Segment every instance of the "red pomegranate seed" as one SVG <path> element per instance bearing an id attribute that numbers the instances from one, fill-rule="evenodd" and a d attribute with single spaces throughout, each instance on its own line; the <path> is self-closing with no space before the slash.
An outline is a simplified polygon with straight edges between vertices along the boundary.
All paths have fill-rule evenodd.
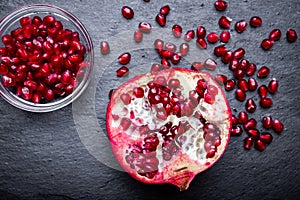
<path id="1" fill-rule="evenodd" d="M 181 58 L 182 58 L 181 53 L 175 53 L 171 58 L 171 62 L 175 65 L 176 65 L 180 62 Z"/>
<path id="2" fill-rule="evenodd" d="M 49 101 L 52 101 L 54 98 L 54 94 L 52 90 L 50 89 L 46 89 L 46 91 L 44 95 L 44 98 Z"/>
<path id="3" fill-rule="evenodd" d="M 230 28 L 231 20 L 230 18 L 223 16 L 221 16 L 218 22 L 218 23 L 221 28 L 228 29 Z"/>
<path id="4" fill-rule="evenodd" d="M 183 55 L 181 56 L 186 56 L 189 50 L 189 44 L 185 43 L 182 43 L 180 46 L 180 53 Z"/>
<path id="5" fill-rule="evenodd" d="M 4 75 L 8 73 L 8 69 L 6 65 L 2 63 L 0 63 L 0 74 Z"/>
<path id="6" fill-rule="evenodd" d="M 161 65 L 157 64 L 153 64 L 151 68 L 151 72 L 152 74 L 157 72 L 163 69 Z"/>
<path id="7" fill-rule="evenodd" d="M 171 52 L 175 53 L 177 48 L 175 44 L 170 43 L 166 43 L 165 46 L 165 50 L 167 50 Z"/>
<path id="8" fill-rule="evenodd" d="M 261 140 L 259 139 L 255 141 L 255 146 L 254 144 L 255 149 L 260 150 L 258 151 L 262 151 L 266 148 L 266 144 Z"/>
<path id="9" fill-rule="evenodd" d="M 253 16 L 250 20 L 250 25 L 253 27 L 260 27 L 262 24 L 262 19 L 261 18 L 257 16 Z"/>
<path id="10" fill-rule="evenodd" d="M 217 74 L 215 78 L 216 81 L 221 85 L 222 85 L 226 84 L 227 80 L 227 76 L 221 74 Z"/>
<path id="11" fill-rule="evenodd" d="M 154 47 L 159 51 L 161 51 L 164 47 L 164 42 L 162 40 L 158 39 L 156 39 L 154 43 Z"/>
<path id="12" fill-rule="evenodd" d="M 248 60 L 244 59 L 242 59 L 239 63 L 238 69 L 240 69 L 244 71 L 244 70 L 248 70 L 246 69 L 248 68 L 250 64 Z"/>
<path id="13" fill-rule="evenodd" d="M 256 129 L 251 129 L 247 131 L 248 135 L 253 138 L 255 139 L 259 138 L 260 134 L 260 132 Z"/>
<path id="14" fill-rule="evenodd" d="M 10 35 L 5 35 L 3 36 L 2 37 L 2 41 L 4 45 L 8 45 L 13 43 L 14 41 L 13 37 Z"/>
<path id="15" fill-rule="evenodd" d="M 246 93 L 241 90 L 242 89 L 237 89 L 235 93 L 235 96 L 238 101 L 244 101 L 246 98 Z"/>
<path id="16" fill-rule="evenodd" d="M 162 50 L 160 55 L 161 55 L 162 58 L 170 58 L 175 54 L 173 52 L 166 50 Z"/>
<path id="17" fill-rule="evenodd" d="M 272 93 L 270 94 L 275 94 L 276 93 L 278 89 L 278 85 L 279 85 L 277 80 L 274 78 L 269 82 L 268 87 L 268 92 Z"/>
<path id="18" fill-rule="evenodd" d="M 164 69 L 168 69 L 171 65 L 171 64 L 168 60 L 167 58 L 162 58 L 161 62 L 162 66 Z"/>
<path id="19" fill-rule="evenodd" d="M 225 30 L 221 32 L 220 37 L 221 42 L 226 43 L 230 40 L 230 32 L 226 30 Z"/>
<path id="20" fill-rule="evenodd" d="M 231 136 L 240 136 L 243 132 L 243 128 L 242 130 L 241 126 L 235 126 L 237 127 L 233 127 L 230 132 Z"/>
<path id="21" fill-rule="evenodd" d="M 248 88 L 251 92 L 252 91 L 256 90 L 258 86 L 257 81 L 253 78 L 249 78 L 248 81 Z"/>
<path id="22" fill-rule="evenodd" d="M 134 16 L 134 11 L 132 10 L 133 9 L 127 6 L 123 6 L 121 10 L 123 17 L 127 19 L 132 19 Z"/>
<path id="23" fill-rule="evenodd" d="M 262 123 L 264 128 L 268 129 L 272 128 L 273 124 L 272 118 L 269 116 L 265 116 L 264 118 L 263 116 Z"/>
<path id="24" fill-rule="evenodd" d="M 269 37 L 269 39 L 275 41 L 276 41 L 280 40 L 281 36 L 281 32 L 280 29 L 274 29 L 270 32 Z"/>
<path id="25" fill-rule="evenodd" d="M 137 98 L 143 98 L 144 96 L 144 92 L 143 88 L 139 87 L 137 87 L 133 89 L 133 95 Z"/>
<path id="26" fill-rule="evenodd" d="M 246 124 L 248 121 L 248 114 L 246 113 L 247 112 L 241 111 L 238 116 L 238 123 L 241 124 Z"/>
<path id="27" fill-rule="evenodd" d="M 54 16 L 47 15 L 49 16 L 45 16 L 43 19 L 43 23 L 47 26 L 49 27 L 55 23 L 55 21 L 56 21 Z"/>
<path id="28" fill-rule="evenodd" d="M 268 89 L 265 85 L 261 85 L 258 89 L 258 94 L 259 94 L 261 98 L 266 98 L 267 97 Z"/>
<path id="29" fill-rule="evenodd" d="M 125 66 L 123 66 L 117 70 L 116 73 L 118 77 L 120 77 L 127 76 L 129 71 L 129 69 Z"/>
<path id="30" fill-rule="evenodd" d="M 244 57 L 245 54 L 245 50 L 243 48 L 240 48 L 236 49 L 233 53 L 233 57 L 234 59 L 238 59 L 238 60 Z"/>
<path id="31" fill-rule="evenodd" d="M 195 31 L 193 30 L 188 30 L 185 35 L 184 37 L 185 41 L 189 42 L 190 41 L 195 38 Z"/>
<path id="32" fill-rule="evenodd" d="M 241 20 L 237 22 L 236 22 L 235 26 L 235 30 L 239 33 L 241 33 L 245 31 L 248 26 L 248 24 L 245 20 Z"/>
<path id="33" fill-rule="evenodd" d="M 256 106 L 255 101 L 251 98 L 247 100 L 245 105 L 246 111 L 249 111 L 247 112 L 251 113 L 255 112 L 256 108 Z"/>
<path id="34" fill-rule="evenodd" d="M 233 114 L 231 118 L 232 126 L 232 127 L 236 127 L 238 124 L 238 118 L 234 115 Z"/>
<path id="35" fill-rule="evenodd" d="M 286 37 L 288 42 L 292 43 L 296 41 L 298 37 L 296 31 L 293 29 L 289 29 L 288 31 L 287 29 Z"/>
<path id="36" fill-rule="evenodd" d="M 125 105 L 127 105 L 131 103 L 131 98 L 129 94 L 122 94 L 120 97 L 120 98 L 124 104 Z"/>
<path id="37" fill-rule="evenodd" d="M 269 75 L 270 71 L 270 69 L 268 67 L 264 66 L 262 67 L 258 70 L 257 77 L 260 78 L 265 78 Z"/>
<path id="38" fill-rule="evenodd" d="M 284 127 L 284 126 L 279 120 L 275 119 L 276 120 L 273 120 L 272 126 L 273 130 L 277 133 L 281 133 L 283 131 Z"/>
<path id="39" fill-rule="evenodd" d="M 214 54 L 218 57 L 220 57 L 226 54 L 228 50 L 226 48 L 224 45 L 219 45 L 221 46 L 216 46 L 214 49 Z"/>
<path id="40" fill-rule="evenodd" d="M 204 67 L 202 62 L 193 62 L 191 66 L 191 69 L 197 71 L 199 71 L 203 69 L 203 67 Z"/>
<path id="41" fill-rule="evenodd" d="M 148 2 L 147 3 L 151 1 L 149 0 L 144 0 L 144 2 Z"/>
<path id="42" fill-rule="evenodd" d="M 209 33 L 206 37 L 208 42 L 212 43 L 216 43 L 219 39 L 219 37 L 217 33 L 213 32 Z"/>
<path id="43" fill-rule="evenodd" d="M 109 42 L 104 41 L 103 40 L 100 44 L 101 53 L 104 55 L 108 54 L 110 51 L 110 47 L 108 43 Z"/>
<path id="44" fill-rule="evenodd" d="M 246 71 L 246 75 L 249 76 L 251 76 L 255 74 L 257 68 L 255 64 L 253 63 L 249 63 L 249 65 Z"/>
<path id="45" fill-rule="evenodd" d="M 204 39 L 206 35 L 206 31 L 205 27 L 201 26 L 198 26 L 197 29 L 197 38 L 201 38 Z"/>
<path id="46" fill-rule="evenodd" d="M 216 10 L 219 11 L 225 11 L 227 7 L 227 5 L 228 5 L 226 1 L 222 0 L 217 0 L 214 4 Z"/>
<path id="47" fill-rule="evenodd" d="M 158 24 L 162 27 L 164 27 L 166 24 L 166 16 L 162 14 L 158 14 L 155 19 Z"/>
<path id="48" fill-rule="evenodd" d="M 4 86 L 8 87 L 12 87 L 15 86 L 15 80 L 12 78 L 6 75 L 5 75 L 3 76 L 2 77 L 2 81 L 4 85 Z"/>
<path id="49" fill-rule="evenodd" d="M 141 42 L 143 38 L 143 34 L 142 31 L 138 30 L 134 32 L 134 38 L 135 42 L 140 43 Z"/>
<path id="50" fill-rule="evenodd" d="M 207 44 L 205 40 L 206 39 L 198 38 L 196 41 L 197 47 L 201 49 L 206 49 L 207 48 Z"/>
<path id="51" fill-rule="evenodd" d="M 235 69 L 234 72 L 234 74 L 235 78 L 240 79 L 242 79 L 244 77 L 245 73 L 243 70 L 239 69 Z"/>
<path id="52" fill-rule="evenodd" d="M 172 30 L 173 34 L 176 38 L 180 38 L 182 33 L 182 27 L 180 25 L 176 24 L 174 26 L 173 24 Z"/>
<path id="53" fill-rule="evenodd" d="M 151 24 L 147 22 L 140 22 L 138 27 L 140 31 L 142 31 L 144 33 L 150 33 L 152 28 Z"/>
<path id="54" fill-rule="evenodd" d="M 164 15 L 168 15 L 170 11 L 170 9 L 169 5 L 164 5 L 166 6 L 161 7 L 160 12 L 160 14 Z"/>
<path id="55" fill-rule="evenodd" d="M 265 132 L 260 135 L 260 139 L 263 143 L 268 144 L 270 144 L 272 141 L 273 137 L 270 133 L 266 132 Z"/>
<path id="56" fill-rule="evenodd" d="M 227 64 L 231 62 L 233 58 L 233 53 L 230 51 L 226 51 L 228 52 L 224 55 L 223 55 L 221 59 L 224 64 Z"/>
<path id="57" fill-rule="evenodd" d="M 29 17 L 22 17 L 20 20 L 20 25 L 23 27 L 27 25 L 31 24 L 31 18 Z"/>
<path id="58" fill-rule="evenodd" d="M 254 139 L 250 137 L 246 137 L 244 141 L 244 147 L 246 150 L 250 150 L 252 147 L 254 143 Z"/>
<path id="59" fill-rule="evenodd" d="M 230 91 L 234 89 L 236 85 L 236 81 L 234 79 L 231 79 L 227 80 L 227 81 L 225 85 L 225 89 L 226 91 Z"/>
<path id="60" fill-rule="evenodd" d="M 208 69 L 206 70 L 214 71 L 216 69 L 217 63 L 216 61 L 210 58 L 208 58 L 208 60 L 207 58 L 203 64 L 204 68 Z"/>
<path id="61" fill-rule="evenodd" d="M 273 46 L 274 42 L 274 41 L 269 39 L 265 39 L 261 42 L 261 46 L 264 50 L 268 50 Z"/>
<path id="62" fill-rule="evenodd" d="M 261 107 L 266 108 L 267 108 L 271 107 L 273 103 L 272 99 L 268 98 L 261 98 L 260 103 Z"/>
<path id="63" fill-rule="evenodd" d="M 33 103 L 37 104 L 40 103 L 41 99 L 41 94 L 37 92 L 33 94 L 32 99 Z"/>
<path id="64" fill-rule="evenodd" d="M 67 94 L 71 94 L 73 91 L 75 86 L 72 84 L 71 84 L 65 87 L 65 93 Z"/>
<path id="65" fill-rule="evenodd" d="M 248 90 L 248 84 L 246 80 L 244 79 L 239 79 L 237 83 L 237 85 L 242 91 L 247 92 Z"/>
<path id="66" fill-rule="evenodd" d="M 118 57 L 118 60 L 121 65 L 125 65 L 129 63 L 131 59 L 131 57 L 130 53 L 126 52 L 122 54 Z"/>
<path id="67" fill-rule="evenodd" d="M 239 62 L 237 59 L 233 59 L 230 61 L 229 68 L 231 71 L 235 71 L 237 68 L 238 70 Z"/>
<path id="68" fill-rule="evenodd" d="M 246 129 L 247 131 L 252 129 L 256 129 L 257 123 L 257 121 L 253 118 L 252 118 L 248 120 L 247 123 L 244 124 L 245 131 Z"/>

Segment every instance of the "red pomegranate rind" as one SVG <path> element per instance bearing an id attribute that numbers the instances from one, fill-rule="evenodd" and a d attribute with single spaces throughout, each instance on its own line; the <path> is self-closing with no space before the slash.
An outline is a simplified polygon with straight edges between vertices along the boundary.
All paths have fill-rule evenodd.
<path id="1" fill-rule="evenodd" d="M 212 166 L 221 156 L 227 147 L 230 135 L 229 131 L 231 128 L 231 111 L 225 95 L 223 91 L 220 87 L 208 73 L 191 71 L 187 69 L 174 68 L 161 71 L 158 75 L 150 73 L 138 76 L 121 85 L 112 95 L 111 100 L 108 106 L 106 118 L 107 124 L 107 130 L 113 152 L 122 167 L 134 178 L 142 182 L 150 184 L 156 184 L 169 183 L 177 186 L 182 190 L 187 189 L 194 176 Z M 163 117 L 159 116 L 160 110 L 159 103 L 154 104 L 156 100 L 149 97 L 155 92 L 153 88 L 159 89 L 164 96 L 162 102 L 169 102 L 165 94 L 176 96 L 171 98 L 172 112 Z M 144 98 L 133 98 L 133 90 L 138 87 L 144 89 Z M 131 102 L 125 106 L 120 97 L 120 96 L 128 93 L 131 97 Z M 195 94 L 201 93 L 201 88 L 206 88 L 202 98 L 198 98 L 200 102 L 195 104 Z M 175 112 L 177 103 L 181 104 L 182 112 Z M 189 112 L 188 105 L 194 105 L 192 112 Z M 169 112 L 167 107 L 165 107 L 165 113 Z M 178 88 L 178 79 L 181 86 Z M 179 96 L 181 91 L 183 98 Z"/>

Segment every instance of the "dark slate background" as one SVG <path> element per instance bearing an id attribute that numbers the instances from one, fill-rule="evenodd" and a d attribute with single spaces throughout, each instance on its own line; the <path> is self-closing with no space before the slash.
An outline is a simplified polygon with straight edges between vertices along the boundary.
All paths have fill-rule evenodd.
<path id="1" fill-rule="evenodd" d="M 289 28 L 295 28 L 300 36 L 300 0 L 275 1 L 271 0 L 233 0 L 224 14 L 236 20 L 247 19 L 256 14 L 263 18 L 263 27 L 257 29 L 249 28 L 242 34 L 238 34 L 232 31 L 233 40 L 227 46 L 233 49 L 243 46 L 247 52 L 247 58 L 259 66 L 266 65 L 271 68 L 272 74 L 264 83 L 274 77 L 280 80 L 280 88 L 278 93 L 272 97 L 275 104 L 271 109 L 258 111 L 251 116 L 259 119 L 267 113 L 281 120 L 285 125 L 285 131 L 280 135 L 273 133 L 274 139 L 271 145 L 262 153 L 255 150 L 245 151 L 242 146 L 242 141 L 245 136 L 231 139 L 229 146 L 221 160 L 212 168 L 202 173 L 195 178 L 187 191 L 179 192 L 177 188 L 169 185 L 148 185 L 135 181 L 125 173 L 109 168 L 101 163 L 90 154 L 82 143 L 76 131 L 73 119 L 71 105 L 54 112 L 43 114 L 36 114 L 22 111 L 13 107 L 0 98 L 0 199 L 131 199 L 231 199 L 295 199 L 300 196 L 299 173 L 299 145 L 300 114 L 299 97 L 299 56 L 300 40 L 293 44 L 288 44 L 285 39 L 285 31 Z M 166 3 L 152 0 L 148 5 L 141 0 L 130 1 L 104 0 L 100 1 L 74 0 L 55 1 L 37 0 L 0 0 L 0 18 L 20 6 L 36 3 L 46 3 L 55 5 L 65 9 L 77 16 L 84 23 L 92 38 L 95 46 L 99 46 L 99 41 L 132 27 L 136 27 L 139 21 L 148 21 L 157 26 L 153 20 L 160 7 Z M 209 0 L 194 1 L 184 0 L 167 1 L 174 10 L 168 17 L 168 23 L 166 27 L 170 29 L 174 23 L 180 22 L 186 30 L 201 24 L 211 31 L 219 31 L 216 20 L 224 13 L 216 12 Z M 260 41 L 265 38 L 273 28 L 280 28 L 283 32 L 283 37 L 270 51 L 264 52 L 259 47 Z M 127 21 L 120 16 L 120 8 L 126 4 L 134 8 L 136 16 L 133 20 Z M 240 108 L 243 104 L 235 101 L 231 92 L 228 96 L 232 108 Z M 230 75 L 227 69 L 222 68 L 223 73 Z M 209 44 L 210 52 L 213 48 Z"/>

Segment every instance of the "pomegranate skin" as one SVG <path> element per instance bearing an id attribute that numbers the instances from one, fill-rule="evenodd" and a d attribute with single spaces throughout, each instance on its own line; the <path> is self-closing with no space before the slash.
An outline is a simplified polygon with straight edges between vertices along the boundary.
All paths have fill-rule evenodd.
<path id="1" fill-rule="evenodd" d="M 231 113 L 229 105 L 222 90 L 208 73 L 191 71 L 191 70 L 180 68 L 173 68 L 171 69 L 163 70 L 158 73 L 160 75 L 146 74 L 135 77 L 122 85 L 112 94 L 111 99 L 108 105 L 106 118 L 107 124 L 107 130 L 113 152 L 123 169 L 131 176 L 137 180 L 149 184 L 172 184 L 176 186 L 181 190 L 186 190 L 194 177 L 201 172 L 209 168 L 214 165 L 224 152 L 228 144 L 230 135 L 229 131 L 231 128 Z M 144 85 L 147 81 L 150 88 L 152 87 L 151 80 L 156 80 L 161 84 L 171 83 L 162 77 L 170 77 L 171 74 L 181 79 L 180 77 L 184 77 L 189 79 L 193 77 L 201 77 L 217 88 L 218 98 L 223 99 L 221 104 L 227 105 L 221 109 L 225 109 L 222 115 L 225 117 L 224 122 L 224 128 L 221 134 L 221 143 L 217 142 L 214 144 L 218 146 L 218 151 L 211 149 L 205 159 L 208 160 L 204 163 L 193 160 L 186 154 L 182 154 L 180 148 L 176 150 L 178 154 L 174 154 L 172 158 L 165 158 L 160 167 L 153 174 L 149 172 L 147 178 L 143 173 L 139 173 L 128 164 L 125 158 L 128 147 L 128 145 L 134 148 L 137 148 L 133 145 L 136 144 L 140 141 L 146 141 L 139 138 L 133 138 L 128 134 L 120 132 L 121 128 L 116 128 L 113 121 L 114 112 L 118 104 L 120 95 L 137 87 Z M 124 122 L 124 127 L 129 131 L 127 119 Z M 174 79 L 172 79 L 172 87 L 177 87 L 178 83 L 175 84 Z M 157 144 L 153 139 L 147 137 L 147 142 L 153 141 Z M 157 147 L 157 151 L 162 151 L 161 147 Z M 141 152 L 138 148 L 133 151 L 136 152 Z M 215 92 L 214 86 L 210 91 Z M 197 87 L 197 81 L 195 84 Z"/>

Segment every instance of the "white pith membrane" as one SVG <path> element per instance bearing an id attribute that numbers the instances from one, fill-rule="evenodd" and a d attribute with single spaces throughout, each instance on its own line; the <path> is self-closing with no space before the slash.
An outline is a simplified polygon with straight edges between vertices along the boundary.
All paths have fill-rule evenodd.
<path id="1" fill-rule="evenodd" d="M 230 122 L 231 114 L 227 101 L 222 91 L 215 81 L 207 74 L 183 69 L 173 69 L 161 71 L 157 75 L 149 74 L 139 76 L 127 82 L 118 88 L 114 93 L 108 106 L 107 119 L 107 129 L 113 151 L 117 159 L 125 170 L 133 177 L 145 183 L 171 183 L 181 188 L 182 190 L 187 188 L 195 175 L 208 168 L 219 159 L 225 150 L 229 139 Z M 208 85 L 212 85 L 216 87 L 218 91 L 213 104 L 206 103 L 202 97 L 199 103 L 194 109 L 193 113 L 190 117 L 171 114 L 164 120 L 157 118 L 157 105 L 150 105 L 148 98 L 149 90 L 148 83 L 157 79 L 157 77 L 163 77 L 168 81 L 171 79 L 179 79 L 181 92 L 185 99 L 189 99 L 189 92 L 196 89 L 198 79 L 204 79 Z M 195 115 L 196 112 L 201 114 L 206 121 L 205 124 L 212 124 L 216 126 L 219 131 L 220 145 L 210 144 L 217 150 L 208 157 L 209 150 L 206 152 L 205 143 L 210 143 L 204 139 L 203 123 Z M 169 145 L 166 145 L 166 137 L 172 135 L 170 132 L 164 135 L 158 131 L 169 122 L 172 122 L 172 126 L 179 126 L 184 121 L 188 121 L 190 128 L 174 136 Z M 159 141 L 155 149 L 148 152 L 144 149 L 146 145 L 145 138 L 156 137 Z M 140 87 L 144 90 L 144 98 L 136 98 L 133 94 L 133 88 Z M 131 103 L 126 106 L 120 97 L 123 94 L 129 94 L 131 98 Z M 130 126 L 124 130 L 123 125 L 121 121 L 125 119 L 130 122 Z M 141 134 L 141 127 L 147 126 L 151 130 Z M 173 152 L 171 158 L 165 159 L 166 152 Z M 137 148 L 139 153 L 132 154 Z M 171 97 L 173 89 L 171 90 L 170 95 Z"/>

